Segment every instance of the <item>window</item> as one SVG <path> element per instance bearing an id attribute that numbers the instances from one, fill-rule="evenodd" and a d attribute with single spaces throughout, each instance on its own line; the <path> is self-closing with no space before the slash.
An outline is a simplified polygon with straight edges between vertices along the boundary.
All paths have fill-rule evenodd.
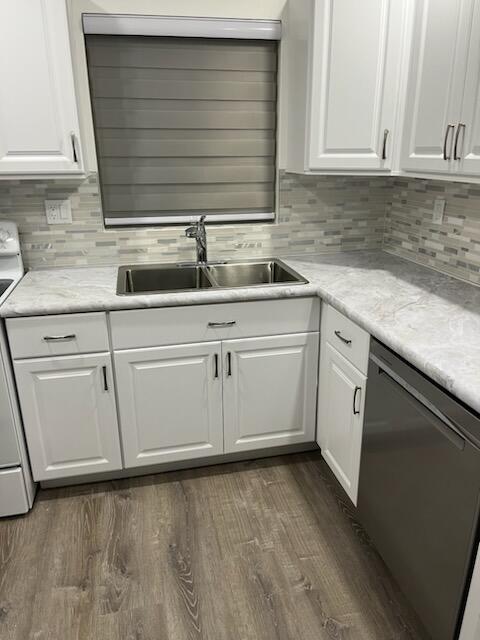
<path id="1" fill-rule="evenodd" d="M 86 46 L 104 218 L 107 226 L 189 223 L 195 215 L 208 214 L 207 221 L 224 222 L 273 219 L 275 207 L 275 177 L 277 41 L 269 40 L 85 34 Z"/>

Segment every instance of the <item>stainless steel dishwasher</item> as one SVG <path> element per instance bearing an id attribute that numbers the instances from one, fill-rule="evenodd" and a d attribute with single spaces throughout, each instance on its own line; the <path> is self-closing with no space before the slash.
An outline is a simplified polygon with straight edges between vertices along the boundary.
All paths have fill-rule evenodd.
<path id="1" fill-rule="evenodd" d="M 361 522 L 404 593 L 416 611 L 433 640 L 452 640 L 456 637 L 471 574 L 473 547 L 478 535 L 480 484 L 480 418 L 447 393 L 376 340 L 372 340 L 368 373 L 365 418 L 359 486 L 358 513 Z"/>

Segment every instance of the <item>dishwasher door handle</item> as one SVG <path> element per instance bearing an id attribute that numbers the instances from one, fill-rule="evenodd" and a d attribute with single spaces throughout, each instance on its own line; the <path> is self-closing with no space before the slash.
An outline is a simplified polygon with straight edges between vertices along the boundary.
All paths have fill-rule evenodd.
<path id="1" fill-rule="evenodd" d="M 427 399 L 417 392 L 413 395 L 409 390 L 405 381 L 379 359 L 375 356 L 370 355 L 371 358 L 379 368 L 379 373 L 383 375 L 384 380 L 393 388 L 420 413 L 441 433 L 455 446 L 460 450 L 464 450 L 465 446 L 465 439 L 462 433 L 458 429 L 447 417 L 442 414 L 442 418 L 436 415 L 429 406 L 430 404 Z"/>

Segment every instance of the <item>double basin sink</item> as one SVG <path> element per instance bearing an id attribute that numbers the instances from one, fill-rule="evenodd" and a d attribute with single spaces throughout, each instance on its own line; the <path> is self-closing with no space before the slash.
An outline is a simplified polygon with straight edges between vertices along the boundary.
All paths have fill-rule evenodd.
<path id="1" fill-rule="evenodd" d="M 119 267 L 117 283 L 117 295 L 133 295 L 161 293 L 170 293 L 184 291 L 207 290 L 247 287 L 304 284 L 309 282 L 280 260 L 276 259 L 269 260 L 232 262 L 215 262 L 203 264 L 181 264 L 135 265 Z"/>

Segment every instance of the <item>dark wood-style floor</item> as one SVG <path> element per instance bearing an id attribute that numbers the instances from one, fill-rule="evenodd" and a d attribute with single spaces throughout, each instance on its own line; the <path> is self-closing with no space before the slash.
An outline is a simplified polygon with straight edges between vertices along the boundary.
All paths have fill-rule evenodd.
<path id="1" fill-rule="evenodd" d="M 30 515 L 0 521 L 0 639 L 5 640 L 329 640 L 415 640 L 424 638 L 413 615 L 351 513 L 318 454 L 310 453 L 70 488 L 42 491 Z"/>

